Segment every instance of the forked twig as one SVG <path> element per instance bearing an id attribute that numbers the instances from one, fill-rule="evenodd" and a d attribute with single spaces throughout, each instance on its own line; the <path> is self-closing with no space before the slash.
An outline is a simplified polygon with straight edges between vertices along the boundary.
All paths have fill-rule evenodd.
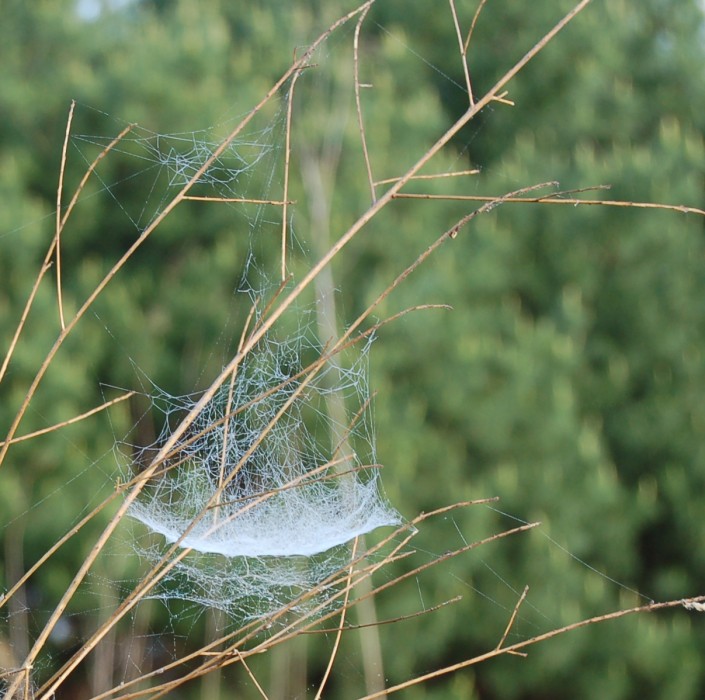
<path id="1" fill-rule="evenodd" d="M 0 469 L 6 454 L 19 425 L 40 382 L 58 350 L 87 307 L 85 306 L 67 326 L 63 327 L 59 336 L 44 360 L 33 381 L 19 409 L 12 422 L 4 442 L 0 448 Z M 101 151 L 88 168 L 73 196 L 61 220 L 60 229 L 64 227 L 88 179 L 99 163 L 134 126 L 129 125 Z M 57 244 L 56 234 L 52 240 L 45 257 L 44 263 L 38 274 L 33 288 L 25 308 L 11 345 L 11 351 L 15 348 L 37 292 L 40 282 L 50 267 L 50 262 Z M 0 380 L 9 363 L 9 359 L 12 353 L 8 351 L 0 376 Z"/>
<path id="2" fill-rule="evenodd" d="M 472 88 L 467 61 L 466 50 L 463 40 L 462 33 L 455 5 L 455 0 L 449 0 L 452 15 L 458 43 L 463 71 L 470 104 L 471 107 L 474 103 L 473 93 Z"/>
<path id="3" fill-rule="evenodd" d="M 546 182 L 521 188 L 501 196 L 486 201 L 481 207 L 462 218 L 450 230 L 448 234 L 451 239 L 455 239 L 462 228 L 466 226 L 470 221 L 480 214 L 489 212 L 497 206 L 506 202 L 509 198 L 522 195 L 532 191 L 552 186 L 557 186 L 558 182 Z"/>
<path id="4" fill-rule="evenodd" d="M 498 648 L 464 661 L 428 673 L 386 689 L 385 693 L 390 694 L 469 667 L 504 654 L 515 654 L 528 647 L 558 636 L 593 624 L 597 624 L 631 615 L 663 609 L 678 607 L 705 601 L 705 597 L 701 597 L 685 600 L 677 600 L 659 603 L 653 603 L 596 616 L 552 630 L 507 647 Z M 382 696 L 382 694 L 370 694 L 359 700 L 371 700 Z"/>
<path id="5" fill-rule="evenodd" d="M 514 608 L 503 634 L 496 647 L 494 648 L 497 650 L 501 649 L 514 623 L 520 607 L 528 594 L 529 586 L 527 585 L 524 589 Z"/>

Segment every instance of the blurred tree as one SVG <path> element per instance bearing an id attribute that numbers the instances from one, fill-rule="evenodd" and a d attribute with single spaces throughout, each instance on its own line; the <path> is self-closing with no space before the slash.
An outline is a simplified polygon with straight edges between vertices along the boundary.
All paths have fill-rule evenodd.
<path id="1" fill-rule="evenodd" d="M 437 316 L 420 315 L 386 331 L 376 359 L 382 388 L 377 419 L 384 463 L 395 465 L 387 474 L 387 487 L 418 494 L 420 508 L 432 508 L 455 497 L 500 495 L 500 509 L 526 520 L 541 519 L 548 534 L 574 555 L 645 595 L 659 599 L 697 593 L 705 573 L 696 541 L 702 539 L 705 513 L 696 498 L 704 480 L 702 413 L 697 400 L 705 381 L 701 354 L 704 292 L 702 218 L 645 211 L 507 204 L 476 221 L 402 292 L 401 306 L 421 301 L 449 302 L 455 311 Z M 516 107 L 495 106 L 462 135 L 471 162 L 484 168 L 472 193 L 503 193 L 528 184 L 557 179 L 564 188 L 608 184 L 613 188 L 594 197 L 703 206 L 703 168 L 702 12 L 696 3 L 597 3 L 509 87 Z M 579 697 L 699 698 L 705 686 L 696 658 L 703 634 L 676 617 L 671 626 L 646 618 L 620 628 L 595 628 L 578 643 L 549 645 L 532 651 L 530 664 L 507 660 L 477 668 L 476 689 L 482 698 Z M 416 658 L 416 672 L 493 645 L 523 584 L 531 584 L 530 601 L 556 625 L 613 606 L 625 594 L 534 535 L 458 568 L 457 577 L 496 601 L 468 621 L 451 614 L 418 636 L 429 644 Z M 557 9 L 546 3 L 540 7 L 508 6 L 498 13 L 484 8 L 471 44 L 471 71 L 478 95 L 533 43 L 540 27 L 548 26 Z M 426 17 L 421 31 L 413 9 L 401 16 L 388 5 L 387 26 L 403 22 L 407 42 L 447 75 L 429 70 L 451 114 L 464 111 L 461 70 L 455 43 L 439 40 L 448 21 L 438 13 Z M 546 623 L 525 609 L 525 635 Z M 410 239 L 390 240 L 390 256 L 403 255 Z M 689 670 L 675 677 L 665 657 Z M 475 8 L 461 2 L 467 27 Z M 449 686 L 438 686 L 438 697 L 453 696 Z M 518 593 L 496 594 L 509 581 Z"/>
<path id="2" fill-rule="evenodd" d="M 639 598 L 581 564 L 559 548 L 654 599 L 701 593 L 703 506 L 695 499 L 705 480 L 703 448 L 703 220 L 647 211 L 508 204 L 476 220 L 401 286 L 379 315 L 419 303 L 451 303 L 454 311 L 418 312 L 383 330 L 374 352 L 377 430 L 386 489 L 407 516 L 464 498 L 500 495 L 499 510 L 475 509 L 428 529 L 423 548 L 437 553 L 521 520 L 542 520 L 542 531 L 486 548 L 423 577 L 405 593 L 381 598 L 382 617 L 411 612 L 460 593 L 466 596 L 462 614 L 455 608 L 382 632 L 390 683 L 494 647 L 523 585 L 532 585 L 512 640 Z M 56 181 L 68 103 L 78 99 L 65 190 L 70 194 L 87 163 L 129 120 L 140 125 L 101 165 L 63 237 L 65 303 L 74 309 L 149 221 L 170 189 L 167 169 L 157 176 L 158 158 L 170 151 L 196 158 L 193 149 L 226 133 L 290 62 L 292 47 L 303 45 L 341 11 L 341 3 L 285 4 L 272 0 L 245 8 L 233 3 L 137 2 L 89 21 L 51 2 L 8 1 L 0 25 L 0 281 L 0 331 L 9 339 L 52 231 Z M 408 192 L 499 193 L 550 179 L 567 188 L 610 183 L 609 198 L 703 205 L 705 90 L 702 85 L 702 13 L 695 0 L 650 0 L 639 3 L 598 1 L 509 87 L 517 106 L 488 108 L 427 171 L 434 172 L 480 165 L 483 173 L 473 179 L 414 183 Z M 100 383 L 133 388 L 151 380 L 177 394 L 202 386 L 231 350 L 248 309 L 234 298 L 253 231 L 276 238 L 279 212 L 184 203 L 106 291 L 74 342 L 57 359 L 21 432 L 58 422 L 97 403 Z M 528 661 L 509 658 L 416 691 L 419 697 L 546 698 L 700 698 L 705 690 L 699 655 L 704 639 L 683 614 L 599 628 L 533 650 Z M 378 179 L 400 175 L 468 104 L 449 11 L 406 1 L 378 2 L 365 25 L 362 55 L 363 105 L 374 176 Z M 18 533 L 26 544 L 14 570 L 34 561 L 111 486 L 113 441 L 134 426 L 143 406 L 135 404 L 104 419 L 13 450 L 1 476 L 0 505 L 7 542 Z M 354 242 L 336 266 L 340 313 L 349 322 L 427 243 L 476 205 L 399 201 Z M 343 89 L 307 70 L 300 81 L 293 122 L 314 161 L 324 152 L 328 112 L 338 119 L 344 150 L 329 186 L 330 229 L 334 236 L 370 204 L 349 84 L 350 29 L 321 54 L 322 66 L 341 65 Z M 470 46 L 470 70 L 476 94 L 493 83 L 572 3 L 508 4 L 483 9 Z M 3 386 L 0 424 L 7 425 L 29 380 L 59 330 L 54 292 L 44 286 Z M 245 196 L 279 187 L 283 114 L 267 113 L 247 137 L 274 150 L 232 187 Z M 35 625 L 65 586 L 90 540 L 66 549 L 30 592 Z M 361 693 L 361 681 L 345 666 L 330 687 L 341 698 Z M 292 220 L 303 241 L 313 215 L 313 203 Z M 135 177 L 135 165 L 159 135 L 167 151 L 152 151 Z M 468 27 L 477 3 L 457 2 L 464 27 Z M 123 560 L 112 560 L 105 577 L 124 577 Z M 148 443 L 157 425 L 133 439 Z M 304 187 L 293 183 L 295 198 L 304 200 Z"/>

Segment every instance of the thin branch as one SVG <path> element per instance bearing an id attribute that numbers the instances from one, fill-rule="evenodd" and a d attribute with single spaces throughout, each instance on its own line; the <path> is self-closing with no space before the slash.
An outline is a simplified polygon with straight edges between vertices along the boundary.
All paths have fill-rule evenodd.
<path id="1" fill-rule="evenodd" d="M 346 615 L 348 608 L 349 597 L 351 592 L 350 583 L 354 570 L 354 565 L 352 562 L 350 565 L 343 605 L 340 616 L 340 620 L 334 643 L 325 672 L 317 690 L 314 700 L 320 700 L 324 689 L 333 667 L 345 626 Z M 351 555 L 351 560 L 355 560 L 360 537 L 356 537 L 353 544 Z"/>
<path id="2" fill-rule="evenodd" d="M 128 124 L 98 155 L 92 162 L 85 172 L 67 207 L 65 212 L 61 220 L 61 229 L 63 230 L 68 219 L 76 205 L 79 197 L 91 175 L 102 160 L 135 126 L 135 124 Z"/>
<path id="3" fill-rule="evenodd" d="M 450 605 L 460 602 L 464 597 L 459 595 L 432 606 L 426 607 L 422 610 L 418 610 L 415 612 L 377 621 L 373 626 L 393 625 L 433 613 L 438 611 Z M 337 631 L 338 628 L 322 628 L 305 632 L 308 634 L 328 634 Z M 351 631 L 364 628 L 370 625 L 360 624 L 347 624 L 344 631 Z"/>
<path id="4" fill-rule="evenodd" d="M 86 412 L 72 418 L 42 429 L 20 436 L 13 438 L 11 444 L 17 443 L 35 438 L 62 428 L 80 421 L 127 399 L 135 395 L 136 391 L 131 391 L 112 400 L 106 402 Z M 5 445 L 4 441 L 0 441 L 0 446 Z"/>
<path id="5" fill-rule="evenodd" d="M 0 448 L 0 467 L 2 466 L 5 456 L 19 425 L 40 382 L 59 348 L 79 318 L 78 314 L 67 327 L 63 327 L 54 345 L 48 354 L 33 381 L 8 431 L 6 439 Z M 103 149 L 90 165 L 83 177 L 71 200 L 61 221 L 61 230 L 64 227 L 90 175 L 105 156 L 134 126 L 129 124 L 115 139 Z M 39 272 L 11 345 L 11 351 L 13 351 L 37 292 L 40 282 L 50 267 L 50 262 L 57 244 L 57 237 L 54 236 L 46 254 L 43 266 Z M 0 377 L 4 374 L 12 352 L 8 352 Z"/>
<path id="6" fill-rule="evenodd" d="M 501 198 L 501 203 L 518 204 L 548 204 L 582 206 L 600 206 L 663 210 L 705 216 L 705 210 L 696 207 L 649 202 L 640 202 L 616 200 L 593 200 L 573 198 L 557 198 L 557 194 L 543 197 L 513 197 L 509 196 L 501 197 L 473 195 L 446 195 L 424 194 L 399 194 L 395 195 L 396 199 L 435 199 L 459 201 L 497 202 Z"/>
<path id="7" fill-rule="evenodd" d="M 462 49 L 463 53 L 467 61 L 467 55 L 469 46 L 471 39 L 473 33 L 480 14 L 487 0 L 480 0 L 480 2 L 473 17 L 467 36 Z"/>
<path id="8" fill-rule="evenodd" d="M 290 204 L 295 204 L 295 202 L 286 200 L 286 193 L 285 195 L 285 200 L 279 200 L 251 199 L 250 198 L 201 196 L 191 195 L 185 195 L 181 198 L 186 201 L 218 202 L 223 203 L 246 203 L 272 205 L 285 207 Z"/>
<path id="9" fill-rule="evenodd" d="M 0 384 L 3 379 L 15 350 L 30 311 L 42 280 L 44 276 L 51 266 L 51 263 L 45 262 L 38 273 L 14 334 L 3 362 L 2 367 L 0 367 Z"/>
<path id="10" fill-rule="evenodd" d="M 78 523 L 75 525 L 42 555 L 8 591 L 4 595 L 0 595 L 0 610 L 4 605 L 49 558 L 70 539 L 74 536 L 87 524 L 92 521 L 97 514 L 103 510 L 122 493 L 122 489 L 116 489 L 111 495 L 106 498 Z"/>
<path id="11" fill-rule="evenodd" d="M 514 623 L 520 607 L 524 601 L 528 593 L 529 588 L 527 584 L 524 589 L 514 608 L 503 634 L 495 649 L 497 650 L 501 649 Z"/>
<path id="12" fill-rule="evenodd" d="M 283 193 L 284 203 L 282 211 L 281 257 L 281 276 L 282 282 L 287 279 L 286 266 L 287 237 L 288 199 L 290 169 L 291 147 L 291 125 L 294 93 L 297 80 L 302 71 L 298 71 L 293 74 L 290 89 L 288 94 L 285 137 L 285 153 L 284 176 Z"/>
<path id="13" fill-rule="evenodd" d="M 435 174 L 421 175 L 416 175 L 410 178 L 409 181 L 414 180 L 431 180 L 464 176 L 480 174 L 480 169 L 470 169 L 468 170 L 447 172 Z M 373 184 L 377 185 L 396 183 L 400 178 L 395 177 L 377 181 Z M 397 197 L 401 197 L 403 195 L 397 195 Z"/>
<path id="14" fill-rule="evenodd" d="M 55 234 L 47 251 L 44 262 L 38 273 L 26 304 L 0 371 L 0 382 L 2 381 L 32 306 L 42 279 L 51 266 L 51 261 L 58 242 L 58 236 Z M 74 194 L 60 223 L 60 230 L 63 228 L 88 178 L 102 158 L 122 139 L 134 125 L 129 125 L 107 146 L 101 152 L 91 164 L 84 175 L 79 186 Z M 4 452 L 0 452 L 0 466 L 4 458 Z M 13 430 L 9 431 L 14 434 Z"/>
<path id="15" fill-rule="evenodd" d="M 56 273 L 57 297 L 60 323 L 62 330 L 65 329 L 65 323 L 63 307 L 61 276 L 61 256 L 60 237 L 62 228 L 61 204 L 63 189 L 63 185 L 68 145 L 73 117 L 76 101 L 72 99 L 67 120 L 65 135 L 62 150 L 57 191 L 56 210 L 55 245 L 56 259 Z"/>
<path id="16" fill-rule="evenodd" d="M 454 0 L 449 0 L 454 25 L 458 42 L 460 54 L 470 105 L 473 106 L 474 101 L 471 83 L 463 39 Z"/>
<path id="17" fill-rule="evenodd" d="M 422 572 L 443 562 L 456 557 L 464 553 L 499 540 L 512 535 L 521 533 L 540 526 L 540 522 L 533 522 L 496 533 L 480 540 L 475 541 L 454 550 L 448 551 L 432 560 L 418 566 L 412 570 L 400 575 L 393 579 L 389 580 L 372 591 L 370 595 L 376 596 L 382 591 L 388 589 L 409 578 L 414 577 Z"/>
<path id="18" fill-rule="evenodd" d="M 359 77 L 359 40 L 362 24 L 371 6 L 371 4 L 360 16 L 357 21 L 354 35 L 353 46 L 354 84 L 355 99 L 358 124 L 362 147 L 370 190 L 372 203 L 376 202 L 376 195 L 375 182 L 373 178 L 371 166 L 371 161 L 368 150 L 362 110 L 360 91 L 361 85 Z"/>
<path id="19" fill-rule="evenodd" d="M 497 206 L 504 203 L 509 198 L 519 196 L 531 191 L 557 185 L 557 182 L 545 182 L 521 188 L 520 188 L 504 195 L 488 201 L 477 209 L 461 219 L 458 223 L 449 230 L 448 234 L 451 239 L 455 239 L 462 228 L 478 215 L 489 212 Z"/>
<path id="20" fill-rule="evenodd" d="M 268 696 L 257 680 L 253 673 L 247 664 L 243 656 L 239 654 L 239 663 L 241 663 L 257 689 L 261 696 L 264 700 L 268 700 Z"/>

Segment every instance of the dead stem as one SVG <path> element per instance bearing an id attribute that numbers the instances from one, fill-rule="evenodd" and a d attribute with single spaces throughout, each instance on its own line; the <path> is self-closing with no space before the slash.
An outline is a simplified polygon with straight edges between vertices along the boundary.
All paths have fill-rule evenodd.
<path id="1" fill-rule="evenodd" d="M 459 595 L 440 603 L 417 611 L 416 612 L 376 621 L 375 626 L 394 625 L 398 623 L 407 621 L 436 612 L 450 605 L 460 602 L 463 597 Z M 327 634 L 335 632 L 338 628 L 319 628 L 308 633 L 313 634 Z M 368 625 L 358 624 L 347 624 L 344 631 L 350 631 L 362 628 Z M 400 557 L 394 560 L 400 560 Z"/>
<path id="2" fill-rule="evenodd" d="M 470 106 L 472 107 L 474 103 L 473 94 L 466 53 L 466 49 L 463 41 L 462 34 L 454 0 L 449 0 L 453 22 L 459 47 L 460 55 Z"/>
<path id="3" fill-rule="evenodd" d="M 514 623 L 520 607 L 524 601 L 528 593 L 529 588 L 527 584 L 524 589 L 514 608 L 503 634 L 498 643 L 495 649 L 497 650 L 501 649 Z"/>
<path id="4" fill-rule="evenodd" d="M 2 381 L 23 329 L 43 277 L 52 265 L 51 260 L 58 243 L 60 234 L 88 178 L 102 158 L 126 135 L 133 125 L 129 125 L 107 146 L 97 156 L 86 171 L 63 216 L 58 225 L 58 231 L 53 238 L 45 256 L 44 262 L 38 273 L 19 322 L 0 370 L 0 382 Z M 2 464 L 7 448 L 0 449 L 0 467 Z M 17 426 L 9 431 L 7 441 L 11 439 Z M 20 411 L 20 421 L 26 407 Z M 67 126 L 67 133 L 70 128 L 70 122 Z M 57 218 L 60 211 L 57 207 Z"/>
<path id="5" fill-rule="evenodd" d="M 12 438 L 12 444 L 21 442 L 35 438 L 55 431 L 72 424 L 76 423 L 104 410 L 129 398 L 135 395 L 136 391 L 130 391 L 125 394 L 104 403 L 86 412 L 51 426 L 23 435 Z M 4 441 L 0 441 L 0 447 L 4 445 Z"/>
<path id="6" fill-rule="evenodd" d="M 43 362 L 34 379 L 11 425 L 4 442 L 0 448 L 0 467 L 1 467 L 10 444 L 41 380 L 59 348 L 79 319 L 78 314 L 67 326 L 63 327 L 56 341 Z M 55 234 L 51 242 L 29 298 L 12 342 L 10 351 L 6 357 L 0 376 L 0 380 L 7 367 L 10 358 L 30 310 L 40 283 L 43 277 L 50 267 L 50 263 L 57 243 L 57 237 Z M 128 132 L 133 126 L 129 125 L 109 144 L 100 153 L 89 166 L 71 200 L 61 221 L 60 227 L 63 228 L 74 206 L 90 175 L 100 161 Z"/>
<path id="7" fill-rule="evenodd" d="M 416 180 L 431 180 L 464 176 L 480 174 L 480 169 L 467 169 L 469 170 L 456 171 L 424 175 L 416 175 L 410 178 L 409 181 Z M 400 178 L 395 177 L 377 181 L 373 184 L 377 185 L 396 183 Z M 400 199 L 403 195 L 399 194 L 395 196 Z"/>
<path id="8" fill-rule="evenodd" d="M 557 198 L 559 194 L 554 194 L 544 197 L 518 197 L 506 196 L 502 197 L 471 195 L 446 195 L 424 194 L 409 194 L 399 193 L 394 196 L 398 199 L 436 199 L 452 201 L 464 201 L 495 202 L 501 199 L 501 203 L 518 204 L 545 204 L 581 206 L 599 206 L 652 209 L 680 212 L 686 214 L 694 214 L 705 216 L 705 210 L 691 206 L 649 202 L 641 202 L 614 200 L 594 200 L 571 198 Z"/>
<path id="9" fill-rule="evenodd" d="M 448 232 L 449 238 L 455 239 L 462 228 L 478 215 L 489 212 L 497 206 L 504 203 L 509 198 L 527 193 L 535 190 L 557 185 L 557 182 L 546 182 L 517 189 L 504 195 L 488 201 L 476 210 L 460 219 Z"/>
<path id="10" fill-rule="evenodd" d="M 35 279 L 33 286 L 17 326 L 0 370 L 0 383 L 2 382 L 19 339 L 39 288 L 41 282 L 44 276 L 51 266 L 51 262 L 44 262 L 38 274 Z"/>
<path id="11" fill-rule="evenodd" d="M 324 689 L 332 670 L 345 626 L 346 616 L 351 589 L 350 584 L 354 570 L 354 565 L 351 563 L 349 570 L 343 603 L 340 615 L 340 619 L 334 643 L 325 672 L 317 690 L 314 700 L 320 700 Z M 360 537 L 356 537 L 353 544 L 351 554 L 351 560 L 355 560 Z"/>
<path id="12" fill-rule="evenodd" d="M 61 255 L 60 238 L 62 227 L 61 204 L 62 200 L 63 184 L 67 154 L 67 150 L 76 101 L 72 99 L 69 111 L 62 150 L 59 173 L 59 178 L 57 190 L 56 210 L 55 246 L 56 262 L 56 273 L 57 295 L 60 324 L 62 330 L 65 329 L 65 323 L 63 307 L 61 276 Z"/>
<path id="13" fill-rule="evenodd" d="M 376 184 L 373 177 L 370 158 L 367 143 L 362 110 L 360 91 L 361 87 L 370 87 L 370 84 L 366 83 L 362 84 L 359 78 L 359 39 L 362 26 L 369 10 L 369 6 L 360 16 L 357 21 L 354 35 L 353 46 L 354 89 L 358 124 L 368 181 L 370 189 L 372 203 L 376 202 Z"/>
<path id="14" fill-rule="evenodd" d="M 283 200 L 271 200 L 260 199 L 219 197 L 207 196 L 185 195 L 181 198 L 185 201 L 218 202 L 223 203 L 249 203 L 256 204 L 280 206 L 284 207 L 290 204 L 294 204 L 294 201 L 288 201 L 285 194 Z"/>
<path id="15" fill-rule="evenodd" d="M 481 12 L 487 0 L 480 0 L 477 8 L 472 20 L 465 42 L 464 42 L 462 51 L 467 61 L 467 55 L 471 38 L 478 20 Z"/>
<path id="16" fill-rule="evenodd" d="M 283 195 L 284 203 L 282 211 L 281 256 L 281 278 L 282 282 L 287 279 L 286 264 L 288 212 L 288 198 L 290 171 L 291 145 L 291 124 L 293 108 L 293 101 L 296 83 L 302 71 L 298 71 L 293 74 L 291 84 L 287 98 L 287 107 L 285 137 L 285 157 L 284 172 Z"/>

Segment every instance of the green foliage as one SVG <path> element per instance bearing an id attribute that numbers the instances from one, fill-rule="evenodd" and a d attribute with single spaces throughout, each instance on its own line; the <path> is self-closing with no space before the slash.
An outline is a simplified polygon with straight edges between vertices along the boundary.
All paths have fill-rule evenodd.
<path id="1" fill-rule="evenodd" d="M 531 587 L 512 641 L 619 606 L 643 602 L 633 591 L 661 600 L 703 593 L 704 433 L 705 247 L 702 218 L 680 213 L 557 204 L 505 204 L 476 219 L 401 285 L 379 314 L 427 303 L 449 303 L 454 310 L 421 310 L 383 329 L 373 351 L 378 447 L 388 496 L 408 516 L 462 499 L 500 496 L 497 510 L 478 505 L 428 530 L 424 547 L 437 554 L 521 521 L 542 520 L 542 530 L 488 546 L 413 581 L 402 598 L 381 598 L 380 617 L 411 613 L 462 593 L 465 602 L 409 623 L 413 636 L 383 631 L 388 676 L 393 683 L 493 648 L 524 585 Z M 111 137 L 129 121 L 162 134 L 213 128 L 214 141 L 256 102 L 290 60 L 293 46 L 302 45 L 341 10 L 337 2 L 300 7 L 267 1 L 244 10 L 235 3 L 138 3 L 89 23 L 51 2 L 10 1 L 0 24 L 0 330 L 10 338 L 53 230 L 56 179 L 68 103 L 78 99 L 73 133 Z M 467 127 L 428 172 L 481 166 L 473 179 L 413 183 L 408 192 L 500 195 L 521 186 L 557 179 L 563 188 L 611 185 L 582 197 L 703 206 L 705 91 L 701 81 L 703 16 L 695 1 L 651 0 L 639 3 L 597 2 L 509 86 L 516 107 L 496 104 Z M 248 309 L 233 303 L 249 241 L 249 221 L 230 208 L 193 203 L 182 206 L 111 285 L 73 343 L 59 353 L 20 432 L 38 429 L 85 411 L 101 400 L 101 383 L 137 389 L 144 376 L 176 394 L 199 388 L 233 351 Z M 417 691 L 418 697 L 696 699 L 705 693 L 702 626 L 680 613 L 597 627 L 534 648 L 528 659 L 505 658 Z M 449 13 L 426 4 L 380 0 L 363 35 L 361 78 L 375 87 L 362 95 L 373 170 L 378 179 L 400 175 L 467 105 Z M 110 489 L 114 442 L 136 423 L 142 408 L 137 400 L 112 412 L 110 421 L 81 424 L 39 443 L 13 447 L 1 478 L 2 526 L 19 517 L 24 526 L 26 564 L 33 561 Z M 351 94 L 350 34 L 322 52 L 321 63 L 337 67 L 331 80 L 307 70 L 296 89 L 294 158 L 316 164 L 324 177 L 332 238 L 370 205 Z M 101 181 L 116 184 L 117 205 L 97 181 L 88 189 L 63 240 L 65 302 L 74 310 L 144 227 L 145 178 L 126 179 L 134 160 L 129 139 L 97 169 Z M 354 243 L 334 268 L 342 317 L 348 323 L 427 245 L 477 204 L 397 201 Z M 484 8 L 471 43 L 470 68 L 476 95 L 492 84 L 571 3 L 543 3 Z M 44 285 L 3 386 L 0 425 L 7 426 L 58 330 L 55 293 Z M 85 555 L 89 532 L 36 583 L 37 624 Z M 305 183 L 294 183 L 295 232 L 315 229 L 316 203 Z M 67 191 L 71 191 L 99 146 L 79 142 L 68 152 Z M 281 151 L 247 182 L 251 193 L 265 187 Z M 344 698 L 360 689 L 344 672 L 336 686 Z M 147 442 L 159 429 L 143 423 L 136 441 Z M 476 8 L 458 2 L 466 26 Z M 290 263 L 295 271 L 308 262 L 304 251 Z M 259 230 L 277 239 L 275 221 Z M 327 243 L 323 239 L 308 242 L 317 254 Z M 104 575 L 122 577 L 111 560 Z M 270 113 L 255 128 L 268 129 Z"/>

